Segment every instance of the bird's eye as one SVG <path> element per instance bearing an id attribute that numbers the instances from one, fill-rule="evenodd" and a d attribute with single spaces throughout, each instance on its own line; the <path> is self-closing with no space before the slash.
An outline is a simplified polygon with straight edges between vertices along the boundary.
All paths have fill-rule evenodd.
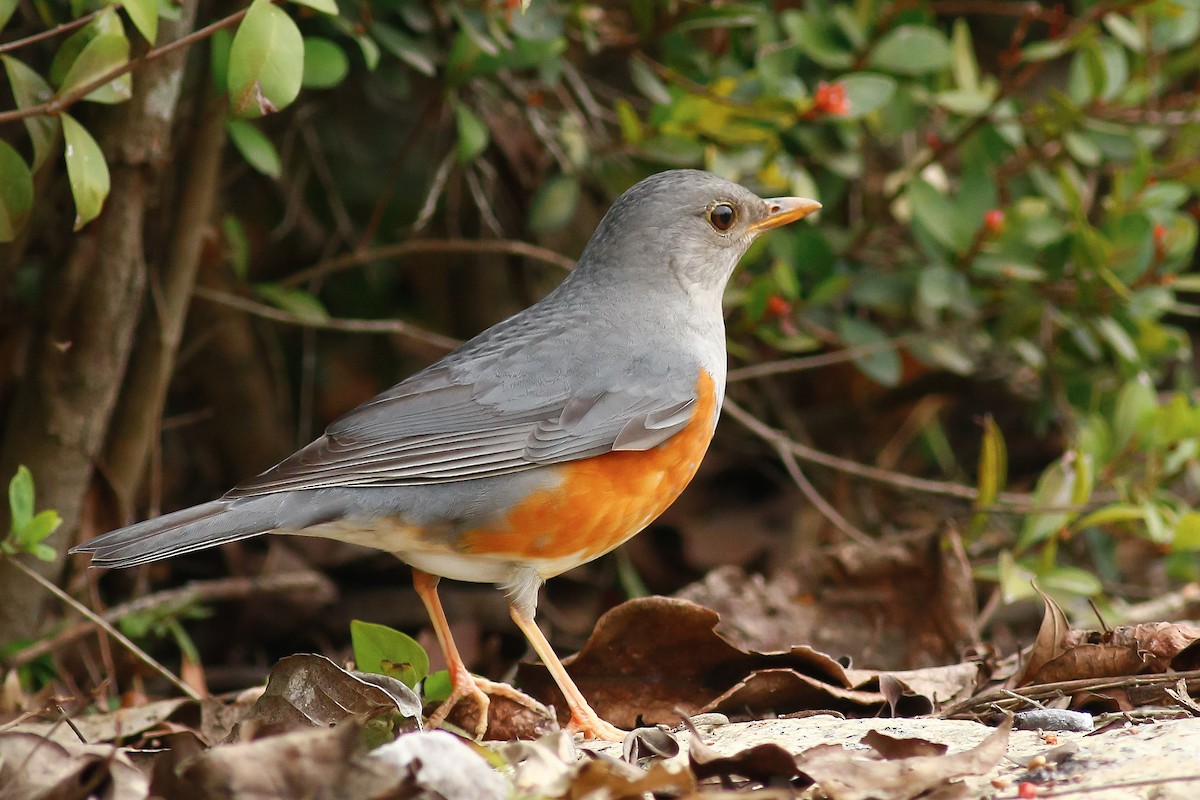
<path id="1" fill-rule="evenodd" d="M 734 224 L 736 217 L 736 212 L 732 205 L 725 203 L 719 203 L 711 208 L 708 213 L 708 220 L 713 227 L 718 231 L 723 232 L 728 231 Z"/>

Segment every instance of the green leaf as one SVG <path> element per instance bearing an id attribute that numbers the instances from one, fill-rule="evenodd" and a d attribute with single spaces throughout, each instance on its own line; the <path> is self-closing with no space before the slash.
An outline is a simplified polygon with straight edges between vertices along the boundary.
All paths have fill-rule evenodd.
<path id="1" fill-rule="evenodd" d="M 256 171 L 273 178 L 280 177 L 282 170 L 280 157 L 274 145 L 266 135 L 248 121 L 230 119 L 225 123 L 231 141 L 242 156 Z"/>
<path id="2" fill-rule="evenodd" d="M 904 75 L 918 75 L 938 71 L 950 65 L 953 59 L 953 49 L 944 34 L 931 27 L 912 25 L 903 25 L 892 30 L 880 41 L 869 57 L 871 65 L 882 70 Z"/>
<path id="3" fill-rule="evenodd" d="M 18 6 L 18 0 L 0 0 L 0 31 L 2 31 L 12 16 Z"/>
<path id="4" fill-rule="evenodd" d="M 292 2 L 311 8 L 325 14 L 332 16 L 336 16 L 340 13 L 336 0 L 292 0 Z"/>
<path id="5" fill-rule="evenodd" d="M 439 703 L 448 699 L 452 691 L 452 686 L 448 670 L 440 670 L 427 676 L 422 688 L 423 700 L 428 703 Z"/>
<path id="6" fill-rule="evenodd" d="M 349 60 L 344 50 L 332 40 L 321 37 L 305 37 L 304 42 L 304 66 L 302 80 L 302 85 L 307 88 L 331 88 L 340 84 L 349 72 Z"/>
<path id="7" fill-rule="evenodd" d="M 26 524 L 16 530 L 16 538 L 27 550 L 42 542 L 52 534 L 61 525 L 62 520 L 56 511 L 46 510 L 37 514 Z"/>
<path id="8" fill-rule="evenodd" d="M 978 475 L 977 486 L 979 494 L 975 506 L 986 506 L 994 504 L 1007 480 L 1007 451 L 1002 432 L 990 414 L 984 418 L 984 428 L 978 465 Z"/>
<path id="9" fill-rule="evenodd" d="M 320 323 L 329 319 L 329 314 L 321 302 L 309 292 L 302 289 L 283 287 L 273 284 L 259 284 L 254 287 L 259 295 L 275 306 L 289 313 L 302 321 Z"/>
<path id="10" fill-rule="evenodd" d="M 87 130 L 68 114 L 61 114 L 65 142 L 65 157 L 69 181 L 76 208 L 74 230 L 78 231 L 100 213 L 110 188 L 110 175 L 101 149 Z"/>
<path id="11" fill-rule="evenodd" d="M 23 157 L 12 147 L 0 139 L 0 242 L 12 242 L 23 227 L 33 204 L 33 181 L 31 172 Z"/>
<path id="12" fill-rule="evenodd" d="M 59 89 L 59 96 L 65 95 L 77 88 L 88 84 L 117 68 L 127 64 L 129 60 L 130 43 L 123 33 L 99 35 L 89 41 L 71 65 L 63 79 Z M 122 103 L 132 97 L 132 76 L 127 73 L 89 93 L 84 99 L 107 104 Z"/>
<path id="13" fill-rule="evenodd" d="M 1078 481 L 1077 460 L 1074 453 L 1068 453 L 1043 471 L 1037 482 L 1033 495 L 1034 510 L 1026 518 L 1018 540 L 1017 549 L 1022 551 L 1053 536 L 1070 521 L 1073 512 L 1056 510 L 1071 505 Z"/>
<path id="14" fill-rule="evenodd" d="M 898 384 L 901 376 L 901 359 L 894 348 L 887 348 L 854 357 L 853 362 L 857 368 L 883 386 L 894 386 Z M 855 317 L 842 315 L 837 319 L 836 328 L 839 337 L 847 347 L 880 345 L 890 342 L 889 336 L 881 329 L 869 322 Z"/>
<path id="15" fill-rule="evenodd" d="M 370 29 L 378 44 L 386 50 L 417 71 L 429 77 L 436 76 L 437 68 L 433 55 L 428 49 L 425 43 L 410 36 L 383 22 L 373 22 Z"/>
<path id="16" fill-rule="evenodd" d="M 240 116 L 260 116 L 282 109 L 294 101 L 300 91 L 303 72 L 304 50 L 303 39 L 295 23 L 287 14 L 267 0 L 254 0 L 239 26 L 231 46 L 228 71 L 228 89 L 233 112 Z"/>
<path id="17" fill-rule="evenodd" d="M 797 45 L 805 57 L 824 67 L 842 70 L 850 68 L 854 60 L 854 53 L 839 31 L 832 26 L 823 24 L 815 19 L 815 15 L 790 8 L 780 16 L 780 24 Z"/>
<path id="18" fill-rule="evenodd" d="M 1103 25 L 1112 35 L 1128 48 L 1136 52 L 1144 52 L 1146 44 L 1145 39 L 1137 24 L 1125 17 L 1115 13 L 1110 13 L 1103 16 Z"/>
<path id="19" fill-rule="evenodd" d="M 133 24 L 146 41 L 153 45 L 157 37 L 159 10 L 158 0 L 122 0 L 122 5 Z"/>
<path id="20" fill-rule="evenodd" d="M 917 299 L 922 305 L 931 310 L 939 310 L 960 305 L 966 297 L 969 290 L 965 276 L 950 267 L 943 265 L 934 265 L 921 270 L 917 284 Z"/>
<path id="21" fill-rule="evenodd" d="M 960 17 L 955 19 L 952 30 L 953 70 L 957 87 L 961 90 L 970 91 L 976 90 L 979 85 L 979 68 L 976 58 L 969 25 L 965 18 Z"/>
<path id="22" fill-rule="evenodd" d="M 228 29 L 222 29 L 215 32 L 210 40 L 210 65 L 215 91 L 219 95 L 227 91 L 229 62 L 233 36 Z"/>
<path id="23" fill-rule="evenodd" d="M 575 177 L 567 175 L 559 175 L 549 179 L 540 187 L 531 204 L 528 221 L 529 229 L 536 233 L 544 233 L 559 230 L 574 218 L 580 197 L 580 185 Z"/>
<path id="24" fill-rule="evenodd" d="M 64 40 L 55 53 L 47 73 L 49 83 L 60 87 L 68 71 L 89 42 L 98 36 L 111 35 L 125 36 L 125 28 L 114 5 L 106 8 L 89 23 Z"/>
<path id="25" fill-rule="evenodd" d="M 428 655 L 415 640 L 403 633 L 383 625 L 353 619 L 350 625 L 352 645 L 355 662 L 360 671 L 391 676 L 413 688 L 428 675 L 429 665 Z"/>
<path id="26" fill-rule="evenodd" d="M 859 119 L 887 105 L 893 98 L 897 85 L 895 79 L 889 76 L 868 72 L 858 72 L 843 76 L 838 80 L 845 90 L 849 108 L 846 114 L 842 115 L 842 119 Z"/>
<path id="27" fill-rule="evenodd" d="M 231 214 L 226 214 L 222 220 L 222 237 L 226 252 L 235 275 L 243 281 L 247 279 L 250 247 L 245 230 L 239 219 Z"/>
<path id="28" fill-rule="evenodd" d="M 629 65 L 631 81 L 641 94 L 654 103 L 660 105 L 669 105 L 671 101 L 671 94 L 666 86 L 650 67 L 643 63 L 640 59 L 635 58 L 630 60 Z"/>
<path id="29" fill-rule="evenodd" d="M 29 552 L 40 560 L 47 562 L 54 561 L 57 556 L 57 552 L 53 547 L 40 543 L 31 545 Z"/>
<path id="30" fill-rule="evenodd" d="M 908 185 L 907 195 L 913 216 L 937 241 L 949 250 L 956 253 L 966 252 L 970 247 L 974 234 L 974 227 L 969 225 L 962 219 L 957 206 L 948 196 L 944 195 L 923 179 L 917 178 Z"/>
<path id="31" fill-rule="evenodd" d="M 1055 566 L 1047 570 L 1039 572 L 1037 580 L 1038 585 L 1048 592 L 1053 593 L 1059 592 L 1084 597 L 1090 597 L 1100 594 L 1104 588 L 1096 576 L 1082 569 L 1068 566 Z"/>
<path id="32" fill-rule="evenodd" d="M 1139 521 L 1145 517 L 1141 506 L 1128 503 L 1116 502 L 1105 506 L 1085 515 L 1072 524 L 1072 528 L 1077 531 L 1091 527 L 1107 525 L 1115 523 Z"/>
<path id="33" fill-rule="evenodd" d="M 12 528 L 14 532 L 26 527 L 33 518 L 35 499 L 35 493 L 32 475 L 27 467 L 20 465 L 14 476 L 10 481 L 8 493 Z"/>
<path id="34" fill-rule="evenodd" d="M 1101 336 L 1121 359 L 1130 363 L 1137 363 L 1141 360 L 1137 347 L 1132 338 L 1118 322 L 1111 317 L 1101 317 L 1095 320 L 1096 327 Z"/>
<path id="35" fill-rule="evenodd" d="M 457 129 L 458 151 L 458 158 L 461 163 L 466 163 L 473 160 L 484 152 L 488 145 L 490 138 L 489 130 L 483 120 L 467 106 L 461 103 L 455 103 L 453 111 Z"/>
<path id="36" fill-rule="evenodd" d="M 17 109 L 26 109 L 43 103 L 53 98 L 53 89 L 39 74 L 18 60 L 9 56 L 0 56 L 4 63 Z M 37 171 L 52 154 L 60 127 L 58 117 L 36 114 L 23 119 L 34 148 L 33 171 Z"/>
<path id="37" fill-rule="evenodd" d="M 1172 551 L 1200 551 L 1200 513 L 1193 511 L 1188 511 L 1181 516 L 1176 524 L 1171 546 Z"/>

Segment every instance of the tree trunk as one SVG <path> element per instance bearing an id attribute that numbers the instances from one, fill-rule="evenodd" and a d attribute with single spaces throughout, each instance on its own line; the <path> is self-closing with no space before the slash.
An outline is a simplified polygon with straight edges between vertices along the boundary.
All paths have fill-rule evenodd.
<path id="1" fill-rule="evenodd" d="M 112 188 L 102 214 L 76 239 L 59 275 L 46 282 L 44 326 L 34 335 L 27 380 L 17 389 L 0 448 L 0 474 L 6 482 L 20 464 L 28 466 L 35 479 L 38 507 L 58 510 L 65 523 L 47 542 L 59 552 L 55 561 L 31 563 L 47 578 L 60 582 L 67 548 L 78 536 L 83 502 L 124 374 L 146 284 L 143 225 L 160 177 L 160 166 L 169 161 L 169 145 L 184 68 L 184 53 L 180 51 L 146 65 L 134 75 L 134 98 L 113 110 L 113 123 L 100 138 L 110 166 Z M 47 596 L 8 562 L 0 562 L 0 643 L 35 634 Z M 192 30 L 196 0 L 183 0 L 178 21 L 163 21 L 160 45 Z"/>

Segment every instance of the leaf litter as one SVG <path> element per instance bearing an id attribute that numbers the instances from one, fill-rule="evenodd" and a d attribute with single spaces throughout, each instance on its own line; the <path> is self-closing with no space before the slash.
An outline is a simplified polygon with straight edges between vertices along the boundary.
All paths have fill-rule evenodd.
<path id="1" fill-rule="evenodd" d="M 1051 697 L 1052 703 L 1085 703 L 1100 695 L 1128 706 L 1138 697 L 1154 697 L 1188 713 L 1200 713 L 1194 698 L 1200 674 L 1177 671 L 1194 665 L 1200 630 L 1176 622 L 1136 625 L 1098 632 L 1074 630 L 1049 597 L 1041 630 L 1019 668 L 1008 672 L 984 659 L 915 670 L 859 670 L 808 646 L 761 651 L 737 645 L 720 633 L 718 613 L 686 600 L 656 597 L 630 601 L 605 614 L 577 656 L 567 660 L 571 672 L 602 715 L 630 729 L 621 758 L 596 746 L 578 745 L 549 718 L 533 716 L 511 724 L 503 735 L 524 739 L 481 745 L 442 731 L 422 731 L 420 698 L 411 688 L 388 676 L 352 672 L 319 655 L 285 657 L 272 668 L 266 686 L 223 700 L 165 700 L 64 721 L 24 721 L 0 730 L 0 798 L 43 800 L 92 797 L 121 800 L 158 796 L 185 800 L 319 798 L 354 800 L 373 798 L 480 798 L 537 797 L 606 800 L 647 797 L 792 796 L 811 790 L 830 800 L 942 798 L 964 796 L 968 778 L 992 774 L 1004 758 L 1013 721 L 995 711 L 1038 703 L 1043 688 L 1104 679 L 1109 683 Z M 830 718 L 953 714 L 987 717 L 986 710 L 1001 721 L 992 733 L 971 748 L 870 730 L 852 739 L 803 748 L 783 739 L 715 749 L 701 725 L 826 713 Z M 525 664 L 519 681 L 534 697 L 561 708 L 538 665 Z M 1041 759 L 1027 772 L 1033 779 L 1052 784 L 1072 762 L 1074 742 L 1067 756 Z M 1163 677 L 1153 694 L 1137 695 L 1117 679 L 1132 675 L 1134 682 Z M 667 727 L 697 714 L 689 732 Z"/>

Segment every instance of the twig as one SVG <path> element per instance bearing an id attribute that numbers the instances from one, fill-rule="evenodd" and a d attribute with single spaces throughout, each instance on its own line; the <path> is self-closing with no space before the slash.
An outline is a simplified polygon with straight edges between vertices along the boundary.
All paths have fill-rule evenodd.
<path id="1" fill-rule="evenodd" d="M 328 582 L 316 573 L 294 572 L 247 578 L 239 577 L 191 582 L 183 586 L 143 596 L 106 610 L 100 618 L 112 624 L 123 618 L 148 611 L 195 604 L 233 600 L 264 594 L 320 590 Z M 17 652 L 4 660 L 8 667 L 20 667 L 59 649 L 96 630 L 97 624 L 90 620 L 65 628 L 50 638 L 36 643 Z"/>
<path id="2" fill-rule="evenodd" d="M 459 340 L 429 331 L 399 320 L 331 319 L 308 319 L 237 295 L 206 287 L 196 287 L 195 296 L 252 314 L 265 319 L 308 328 L 360 333 L 383 333 L 399 335 L 443 351 L 449 351 L 461 344 Z"/>
<path id="3" fill-rule="evenodd" d="M 0 124 L 38 115 L 56 115 L 101 87 L 149 62 L 209 37 L 219 30 L 232 26 L 241 20 L 247 12 L 249 8 L 241 10 L 165 45 L 151 50 L 139 58 L 131 60 L 107 72 L 95 79 L 42 103 L 6 112 L 0 112 Z"/>
<path id="4" fill-rule="evenodd" d="M 784 359 L 756 364 L 731 370 L 726 378 L 730 382 L 735 382 L 778 374 L 810 370 L 854 360 L 866 356 L 897 349 L 903 344 L 917 338 L 917 334 L 909 334 L 886 341 L 848 347 L 837 351 L 816 355 Z"/>
<path id="5" fill-rule="evenodd" d="M 281 286 L 295 286 L 317 277 L 322 277 L 373 261 L 401 258 L 412 255 L 426 253 L 496 253 L 514 255 L 538 261 L 569 271 L 574 268 L 575 261 L 546 248 L 514 240 L 489 240 L 444 239 L 440 240 L 416 240 L 374 248 L 366 248 L 334 257 L 299 271 L 279 281 Z"/>
<path id="6" fill-rule="evenodd" d="M 861 545 L 873 547 L 877 545 L 875 541 L 855 527 L 828 502 L 816 489 L 803 473 L 793 454 L 785 446 L 777 445 L 776 449 L 789 474 L 805 496 L 829 522 L 849 538 Z"/>
<path id="7" fill-rule="evenodd" d="M 1017 690 L 996 689 L 960 702 L 939 712 L 939 716 L 946 718 L 968 715 L 975 709 L 1015 702 L 1027 702 L 1070 694 L 1082 691 L 1092 691 L 1117 688 L 1174 686 L 1179 680 L 1184 680 L 1190 693 L 1200 687 L 1200 669 L 1162 674 L 1080 679 L 1027 686 Z"/>
<path id="8" fill-rule="evenodd" d="M 10 52 L 46 39 L 70 32 L 87 24 L 109 7 L 104 8 L 90 13 L 71 21 L 60 24 L 50 29 L 38 32 L 29 36 L 14 40 L 0 45 L 0 54 Z"/>
<path id="9" fill-rule="evenodd" d="M 160 674 L 189 698 L 198 701 L 202 699 L 199 694 L 112 625 L 47 579 L 23 563 L 21 559 L 13 557 L 10 561 L 15 567 L 88 619 L 123 645 L 142 661 Z"/>
<path id="10" fill-rule="evenodd" d="M 954 483 L 918 478 L 833 456 L 797 442 L 759 420 L 735 402 L 726 397 L 723 410 L 744 426 L 777 449 L 782 447 L 800 459 L 868 479 L 906 489 L 973 500 L 977 499 L 979 493 L 975 488 Z M 1030 497 L 1023 495 L 1010 495 L 1014 501 L 1027 502 Z"/>

